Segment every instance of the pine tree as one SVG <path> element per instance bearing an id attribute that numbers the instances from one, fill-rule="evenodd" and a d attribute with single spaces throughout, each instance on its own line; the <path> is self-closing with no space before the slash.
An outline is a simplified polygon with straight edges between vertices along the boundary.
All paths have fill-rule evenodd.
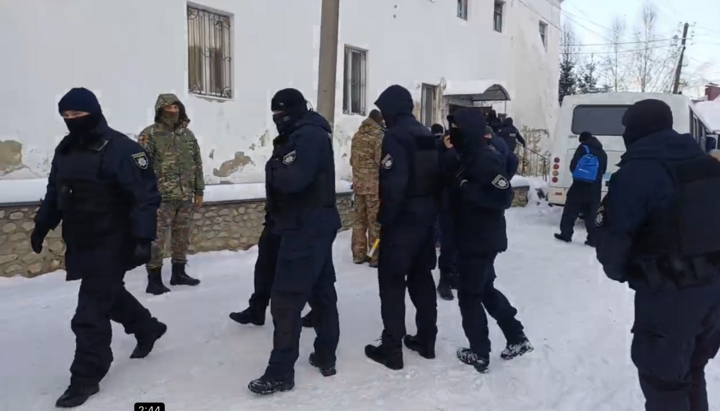
<path id="1" fill-rule="evenodd" d="M 575 71 L 576 65 L 572 58 L 567 58 L 563 56 L 560 66 L 559 87 L 559 102 L 562 103 L 564 96 L 571 95 L 577 94 L 577 83 L 578 83 Z"/>
<path id="2" fill-rule="evenodd" d="M 581 94 L 585 94 L 598 93 L 599 91 L 597 84 L 598 80 L 596 73 L 598 67 L 592 58 L 586 62 L 582 68 L 581 73 L 578 77 L 578 92 Z"/>

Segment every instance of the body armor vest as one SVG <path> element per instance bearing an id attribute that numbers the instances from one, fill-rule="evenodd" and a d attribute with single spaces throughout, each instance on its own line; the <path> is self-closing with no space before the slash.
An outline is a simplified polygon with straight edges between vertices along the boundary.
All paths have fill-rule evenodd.
<path id="1" fill-rule="evenodd" d="M 651 285 L 660 285 L 663 281 L 670 280 L 680 287 L 703 284 L 711 280 L 720 264 L 720 217 L 718 213 L 720 202 L 720 162 L 707 155 L 684 161 L 663 164 L 674 184 L 674 191 L 668 201 L 668 206 L 651 212 L 647 221 L 633 239 L 633 255 L 639 256 L 638 260 Z"/>

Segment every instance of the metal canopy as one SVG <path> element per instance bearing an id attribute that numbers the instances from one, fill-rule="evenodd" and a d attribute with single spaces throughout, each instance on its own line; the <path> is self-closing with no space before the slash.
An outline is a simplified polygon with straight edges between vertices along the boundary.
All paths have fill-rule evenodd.
<path id="1" fill-rule="evenodd" d="M 510 101 L 511 99 L 507 90 L 500 81 L 492 80 L 476 80 L 472 81 L 464 81 L 462 82 L 448 81 L 445 89 L 443 93 L 444 96 L 475 102 L 495 101 Z"/>

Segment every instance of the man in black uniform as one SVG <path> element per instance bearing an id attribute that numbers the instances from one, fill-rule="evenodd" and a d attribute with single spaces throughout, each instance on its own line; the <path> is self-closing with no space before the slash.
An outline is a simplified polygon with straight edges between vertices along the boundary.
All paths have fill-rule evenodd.
<path id="1" fill-rule="evenodd" d="M 375 104 L 380 109 L 387 126 L 382 145 L 380 183 L 380 207 L 377 219 L 381 225 L 378 275 L 382 317 L 384 327 L 381 346 L 367 345 L 364 351 L 369 358 L 393 370 L 403 369 L 402 341 L 410 349 L 429 359 L 434 358 L 437 329 L 437 304 L 434 281 L 431 272 L 436 264 L 434 241 L 434 228 L 437 218 L 440 187 L 437 140 L 412 114 L 413 102 L 410 92 L 399 85 L 392 85 L 381 94 Z M 405 322 L 405 293 L 406 287 L 417 310 L 416 320 L 417 336 L 406 335 Z"/>
<path id="2" fill-rule="evenodd" d="M 720 344 L 720 221 L 717 217 L 720 191 L 720 163 L 705 153 L 691 135 L 681 135 L 672 129 L 673 119 L 670 106 L 658 100 L 643 100 L 630 107 L 623 117 L 624 139 L 627 150 L 610 181 L 609 190 L 597 214 L 597 257 L 609 279 L 626 283 L 635 290 L 635 317 L 631 356 L 638 370 L 641 389 L 645 395 L 647 411 L 709 411 L 704 369 L 709 360 L 717 355 Z"/>
<path id="3" fill-rule="evenodd" d="M 30 238 L 33 251 L 40 254 L 45 236 L 63 222 L 62 236 L 66 245 L 65 260 L 68 281 L 81 279 L 77 308 L 70 325 L 76 336 L 76 352 L 71 368 L 71 385 L 57 401 L 57 407 L 68 408 L 79 406 L 99 390 L 99 383 L 107 373 L 113 360 L 111 320 L 122 324 L 126 333 L 135 335 L 138 343 L 130 358 L 144 358 L 149 354 L 155 343 L 167 330 L 166 325 L 158 321 L 125 289 L 123 279 L 126 271 L 147 263 L 150 258 L 150 246 L 156 235 L 156 214 L 161 201 L 154 173 L 148 157 L 139 144 L 108 126 L 95 95 L 85 88 L 71 89 L 59 102 L 59 110 L 70 132 L 56 148 L 48 181 L 46 194 L 35 219 L 35 228 Z"/>
<path id="4" fill-rule="evenodd" d="M 294 389 L 294 366 L 299 354 L 299 341 L 301 330 L 301 311 L 308 301 L 313 309 L 313 324 L 317 335 L 310 361 L 325 376 L 335 375 L 336 351 L 339 339 L 339 324 L 335 283 L 336 278 L 332 260 L 332 245 L 341 224 L 336 202 L 334 158 L 331 137 L 331 127 L 320 114 L 308 110 L 306 100 L 297 89 L 283 89 L 272 98 L 273 119 L 280 135 L 274 141 L 275 150 L 266 165 L 267 208 L 272 218 L 272 232 L 280 237 L 277 263 L 270 304 L 274 325 L 273 347 L 268 366 L 263 376 L 249 383 L 248 389 L 257 394 L 264 395 Z"/>
<path id="5" fill-rule="evenodd" d="M 459 277 L 458 296 L 463 328 L 471 348 L 460 348 L 457 353 L 459 360 L 483 373 L 488 372 L 490 344 L 486 309 L 496 320 L 507 340 L 507 347 L 501 354 L 502 358 L 508 360 L 532 351 L 532 346 L 523 332 L 523 325 L 515 318 L 517 311 L 494 286 L 495 275 L 494 262 L 497 255 L 507 249 L 506 223 L 504 213 L 511 205 L 513 197 L 505 155 L 492 146 L 489 139 L 484 138 L 486 124 L 482 116 L 476 109 L 463 109 L 448 118 L 450 125 L 450 142 L 453 147 L 442 159 L 442 168 L 446 183 L 451 189 L 450 198 L 455 236 L 458 251 L 457 264 Z"/>

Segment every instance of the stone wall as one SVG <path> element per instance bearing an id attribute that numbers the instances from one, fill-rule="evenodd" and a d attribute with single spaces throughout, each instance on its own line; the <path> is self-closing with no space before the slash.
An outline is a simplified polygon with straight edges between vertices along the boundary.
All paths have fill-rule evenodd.
<path id="1" fill-rule="evenodd" d="M 29 238 L 34 226 L 33 220 L 37 210 L 37 205 L 0 205 L 0 276 L 11 276 L 18 275 L 32 277 L 63 268 L 65 246 L 61 238 L 61 227 L 49 233 L 45 241 L 42 253 L 38 255 L 32 252 Z M 225 250 L 244 250 L 256 244 L 259 237 L 264 219 L 264 200 L 256 201 L 236 201 L 206 204 L 199 210 L 195 212 L 191 237 L 190 253 Z M 351 220 L 350 195 L 342 195 L 337 197 L 344 230 L 350 227 Z M 528 201 L 528 187 L 515 187 L 515 196 L 512 207 L 524 207 Z"/>
<path id="2" fill-rule="evenodd" d="M 61 238 L 61 227 L 49 233 L 41 254 L 36 254 L 31 250 L 29 238 L 34 226 L 33 220 L 37 210 L 37 205 L 6 206 L 0 205 L 0 276 L 11 276 L 18 275 L 32 277 L 63 268 L 65 246 Z M 247 249 L 256 244 L 262 229 L 264 218 L 264 200 L 258 201 L 237 201 L 205 204 L 201 209 L 195 212 L 191 237 L 190 253 L 225 250 L 240 250 Z M 350 195 L 340 195 L 337 200 L 344 230 L 350 227 Z"/>

